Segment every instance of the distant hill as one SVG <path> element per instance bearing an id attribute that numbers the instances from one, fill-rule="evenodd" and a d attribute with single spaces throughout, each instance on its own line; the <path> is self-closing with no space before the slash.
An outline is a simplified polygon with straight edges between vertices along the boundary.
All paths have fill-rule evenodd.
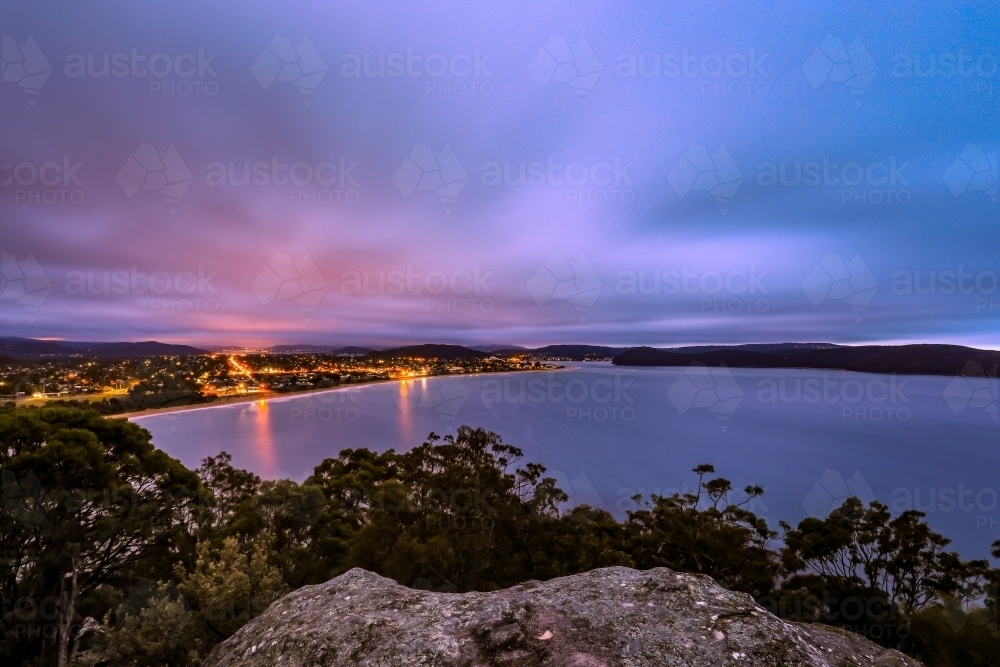
<path id="1" fill-rule="evenodd" d="M 176 356 L 203 354 L 207 351 L 190 346 L 169 344 L 154 341 L 134 342 L 96 342 L 50 341 L 21 338 L 0 338 L 0 354 L 15 358 L 33 358 L 46 356 L 63 357 L 78 355 L 91 356 L 97 358 L 138 358 L 167 355 Z"/>
<path id="2" fill-rule="evenodd" d="M 456 345 L 436 344 L 423 344 L 371 352 L 367 354 L 366 358 L 374 359 L 413 358 L 450 360 L 465 359 L 479 359 L 491 356 L 484 352 L 466 347 Z"/>
<path id="3" fill-rule="evenodd" d="M 830 343 L 767 343 L 761 344 L 720 345 L 714 346 L 705 345 L 701 346 L 689 346 L 673 348 L 666 348 L 670 351 L 687 354 L 691 353 L 712 352 L 722 350 L 738 350 L 767 353 L 795 352 L 800 351 L 837 348 L 842 346 Z"/>
<path id="4" fill-rule="evenodd" d="M 268 348 L 268 352 L 274 354 L 315 354 L 330 353 L 344 355 L 363 355 L 375 351 L 371 348 L 351 346 L 307 345 L 276 345 Z"/>
<path id="5" fill-rule="evenodd" d="M 268 352 L 274 354 L 309 353 L 318 353 L 333 352 L 341 348 L 338 346 L 310 345 L 276 345 L 266 348 Z"/>
<path id="6" fill-rule="evenodd" d="M 334 350 L 335 354 L 343 356 L 362 356 L 375 351 L 371 348 L 354 346 L 348 346 Z"/>
<path id="7" fill-rule="evenodd" d="M 493 344 L 491 345 L 483 345 L 467 346 L 471 349 L 487 353 L 504 352 L 523 352 L 528 351 L 528 348 L 514 345 L 507 345 Z"/>
<path id="8" fill-rule="evenodd" d="M 553 357 L 576 359 L 581 359 L 599 357 L 614 357 L 626 351 L 629 348 L 619 347 L 611 347 L 591 345 L 579 345 L 570 344 L 566 345 L 551 345 L 531 350 L 532 355 L 536 356 Z"/>
<path id="9" fill-rule="evenodd" d="M 630 349 L 615 357 L 613 363 L 620 366 L 686 366 L 695 361 L 711 366 L 725 365 L 740 368 L 790 368 L 833 369 L 859 372 L 934 375 L 960 375 L 969 361 L 978 363 L 985 369 L 995 371 L 1000 361 L 1000 352 L 954 345 L 932 344 L 888 346 L 877 345 L 798 349 L 764 352 L 730 348 L 704 352 L 682 352 L 644 347 Z"/>

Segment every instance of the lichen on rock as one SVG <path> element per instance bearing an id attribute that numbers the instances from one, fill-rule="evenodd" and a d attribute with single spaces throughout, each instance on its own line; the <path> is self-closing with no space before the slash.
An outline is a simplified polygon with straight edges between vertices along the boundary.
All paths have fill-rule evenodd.
<path id="1" fill-rule="evenodd" d="M 784 622 L 757 605 L 750 596 L 724 589 L 708 576 L 677 573 L 663 567 L 644 571 L 613 567 L 487 593 L 438 593 L 411 589 L 369 572 L 356 568 L 324 584 L 305 587 L 285 596 L 213 651 L 204 667 L 370 667 L 435 666 L 460 667 L 723 667 L 846 667 L 851 666 L 918 667 L 920 663 L 897 652 L 884 649 L 859 636 L 830 627 Z"/>

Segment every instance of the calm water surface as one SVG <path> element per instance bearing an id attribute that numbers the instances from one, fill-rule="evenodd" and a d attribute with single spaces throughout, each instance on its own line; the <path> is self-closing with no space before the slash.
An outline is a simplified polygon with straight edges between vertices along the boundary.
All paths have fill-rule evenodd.
<path id="1" fill-rule="evenodd" d="M 1000 431 L 996 417 L 996 380 L 989 381 L 970 398 L 973 387 L 951 377 L 911 376 L 895 379 L 889 376 L 801 370 L 618 368 L 603 362 L 573 364 L 561 371 L 438 378 L 368 385 L 300 396 L 133 418 L 152 433 L 157 445 L 190 467 L 223 450 L 231 453 L 235 464 L 267 477 L 305 478 L 316 464 L 345 448 L 406 449 L 422 442 L 429 432 L 450 433 L 462 424 L 486 427 L 524 450 L 525 460 L 543 463 L 572 500 L 602 506 L 621 516 L 632 507 L 630 495 L 690 490 L 695 479 L 690 468 L 709 462 L 738 489 L 752 483 L 764 486 L 767 494 L 752 508 L 776 526 L 779 518 L 794 523 L 808 515 L 822 515 L 849 495 L 878 499 L 898 511 L 914 508 L 927 512 L 929 524 L 955 541 L 954 546 L 966 557 L 987 557 L 989 544 L 1000 537 Z"/>

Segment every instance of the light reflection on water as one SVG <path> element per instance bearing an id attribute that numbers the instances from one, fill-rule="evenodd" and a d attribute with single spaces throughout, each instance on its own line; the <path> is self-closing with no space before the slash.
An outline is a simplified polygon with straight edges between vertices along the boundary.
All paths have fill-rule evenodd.
<path id="1" fill-rule="evenodd" d="M 255 471 L 266 478 L 274 477 L 277 469 L 275 439 L 271 423 L 268 401 L 263 399 L 250 403 L 238 414 L 241 421 L 249 422 L 249 427 L 252 431 L 252 450 L 257 463 Z"/>
<path id="2" fill-rule="evenodd" d="M 278 475 L 303 480 L 321 460 L 349 447 L 405 450 L 420 443 L 432 431 L 445 435 L 463 424 L 488 428 L 525 451 L 525 460 L 543 463 L 574 501 L 600 505 L 622 517 L 632 494 L 683 492 L 693 484 L 692 466 L 709 462 L 737 488 L 758 483 L 768 491 L 756 509 L 774 526 L 780 518 L 795 523 L 808 514 L 822 513 L 859 488 L 898 511 L 914 508 L 926 511 L 930 525 L 952 539 L 966 557 L 985 557 L 988 544 L 1000 537 L 1000 512 L 995 503 L 1000 484 L 1000 429 L 987 408 L 971 406 L 956 412 L 946 399 L 950 377 L 907 376 L 896 393 L 886 376 L 821 371 L 732 369 L 726 378 L 679 368 L 617 368 L 605 363 L 586 363 L 558 372 L 449 377 L 366 385 L 325 392 L 136 419 L 153 433 L 155 443 L 190 467 L 224 449 L 232 454 L 235 464 L 267 477 Z M 819 400 L 810 402 L 809 381 L 819 387 Z M 967 499 L 963 505 L 948 504 L 951 497 Z"/>

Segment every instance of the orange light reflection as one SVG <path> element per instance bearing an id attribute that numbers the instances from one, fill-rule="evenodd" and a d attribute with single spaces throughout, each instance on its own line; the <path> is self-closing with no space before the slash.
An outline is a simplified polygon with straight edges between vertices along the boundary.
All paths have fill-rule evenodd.
<path id="1" fill-rule="evenodd" d="M 251 410 L 256 413 L 254 425 L 254 441 L 255 453 L 260 463 L 262 472 L 266 478 L 273 477 L 276 465 L 274 438 L 270 421 L 270 415 L 267 402 L 262 399 L 251 405 Z"/>

